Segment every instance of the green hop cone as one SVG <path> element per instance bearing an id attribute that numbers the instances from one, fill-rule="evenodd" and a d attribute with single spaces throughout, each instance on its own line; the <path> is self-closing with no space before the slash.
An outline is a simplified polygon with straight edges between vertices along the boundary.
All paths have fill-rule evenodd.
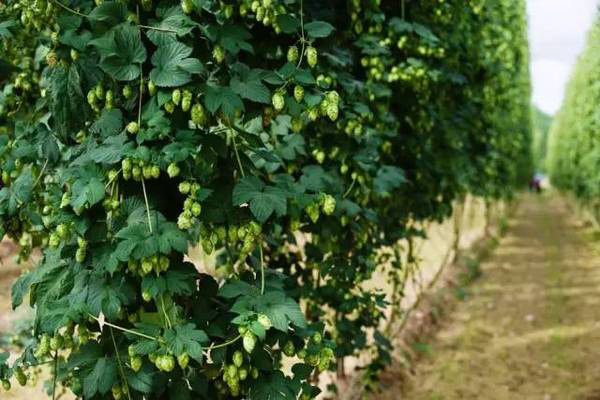
<path id="1" fill-rule="evenodd" d="M 191 119 L 193 123 L 200 126 L 205 125 L 207 121 L 206 114 L 204 108 L 201 104 L 197 103 L 192 107 L 191 112 Z"/>
<path id="2" fill-rule="evenodd" d="M 339 109 L 337 104 L 332 102 L 329 102 L 326 109 L 327 116 L 329 117 L 331 121 L 336 121 L 339 115 Z"/>
<path id="3" fill-rule="evenodd" d="M 318 61 L 318 53 L 316 49 L 311 46 L 307 48 L 305 53 L 307 58 L 308 63 L 310 67 L 314 67 L 317 65 Z"/>
<path id="4" fill-rule="evenodd" d="M 289 357 L 293 357 L 295 354 L 295 346 L 293 342 L 294 341 L 289 340 L 284 346 L 283 349 L 284 354 Z"/>
<path id="5" fill-rule="evenodd" d="M 139 356 L 134 356 L 130 358 L 130 364 L 131 368 L 133 371 L 137 372 L 141 369 L 143 362 L 141 357 Z"/>
<path id="6" fill-rule="evenodd" d="M 131 122 L 127 125 L 126 129 L 128 133 L 133 134 L 137 134 L 139 131 L 139 126 L 137 122 Z"/>
<path id="7" fill-rule="evenodd" d="M 175 367 L 175 360 L 173 356 L 169 355 L 164 355 L 166 356 L 161 357 L 161 369 L 166 372 L 172 372 Z"/>
<path id="8" fill-rule="evenodd" d="M 193 215 L 193 216 L 198 217 L 201 213 L 202 208 L 200 204 L 196 202 L 195 202 L 192 204 L 191 211 Z"/>
<path id="9" fill-rule="evenodd" d="M 156 94 L 157 90 L 156 86 L 154 82 L 150 80 L 148 83 L 148 91 L 150 95 L 150 96 L 154 96 Z"/>
<path id="10" fill-rule="evenodd" d="M 257 319 L 260 324 L 262 325 L 265 330 L 269 330 L 272 326 L 272 322 L 268 316 L 264 314 L 259 314 Z"/>
<path id="11" fill-rule="evenodd" d="M 336 204 L 335 198 L 333 196 L 329 195 L 325 195 L 325 196 L 322 207 L 323 213 L 326 215 L 332 215 L 335 210 Z"/>
<path id="12" fill-rule="evenodd" d="M 11 389 L 11 384 L 9 380 L 5 379 L 3 379 L 2 382 L 2 386 L 5 391 L 10 391 Z"/>
<path id="13" fill-rule="evenodd" d="M 232 357 L 233 362 L 236 367 L 241 367 L 243 363 L 244 359 L 243 358 L 243 354 L 241 351 L 237 350 L 238 351 L 235 351 Z"/>
<path id="14" fill-rule="evenodd" d="M 225 53 L 223 49 L 219 46 L 218 45 L 213 48 L 212 56 L 213 58 L 217 63 L 217 64 L 221 64 L 224 61 L 225 57 Z"/>
<path id="15" fill-rule="evenodd" d="M 191 98 L 188 98 L 184 97 L 181 102 L 181 105 L 182 111 L 186 112 L 190 110 L 191 104 Z"/>
<path id="16" fill-rule="evenodd" d="M 178 89 L 174 89 L 172 92 L 171 100 L 175 105 L 179 105 L 181 100 L 182 95 L 180 90 Z"/>
<path id="17" fill-rule="evenodd" d="M 294 89 L 294 96 L 295 100 L 299 103 L 301 103 L 304 97 L 304 89 L 302 86 L 298 85 L 296 85 Z"/>
<path id="18" fill-rule="evenodd" d="M 178 189 L 181 194 L 187 194 L 189 193 L 191 189 L 191 185 L 189 182 L 185 181 L 179 184 Z"/>
<path id="19" fill-rule="evenodd" d="M 182 11 L 186 14 L 190 14 L 193 10 L 193 1 L 191 0 L 182 0 L 181 3 Z"/>
<path id="20" fill-rule="evenodd" d="M 294 63 L 298 60 L 299 54 L 298 48 L 295 46 L 291 46 L 288 48 L 287 57 L 288 62 L 293 63 Z"/>
<path id="21" fill-rule="evenodd" d="M 188 354 L 184 352 L 177 357 L 178 366 L 179 365 L 181 369 L 186 369 L 189 364 L 190 359 Z"/>
<path id="22" fill-rule="evenodd" d="M 152 298 L 152 295 L 147 291 L 143 291 L 142 294 L 142 299 L 146 302 L 150 302 Z"/>
<path id="23" fill-rule="evenodd" d="M 167 113 L 172 114 L 175 110 L 175 105 L 172 101 L 168 101 L 168 102 L 164 104 L 164 107 L 167 112 Z"/>
<path id="24" fill-rule="evenodd" d="M 232 364 L 226 367 L 225 373 L 227 377 L 233 380 L 236 380 L 238 377 L 238 369 L 236 365 Z"/>
<path id="25" fill-rule="evenodd" d="M 320 344 L 322 341 L 322 337 L 321 333 L 317 332 L 312 337 L 312 341 L 316 344 Z"/>
<path id="26" fill-rule="evenodd" d="M 121 399 L 123 393 L 121 387 L 118 385 L 114 385 L 112 388 L 112 394 L 114 399 L 117 400 Z"/>
<path id="27" fill-rule="evenodd" d="M 180 172 L 180 168 L 174 163 L 170 163 L 167 169 L 167 173 L 170 178 L 173 178 L 178 176 Z"/>
<path id="28" fill-rule="evenodd" d="M 129 86 L 124 86 L 122 90 L 122 93 L 125 98 L 128 99 L 131 97 L 132 93 L 132 88 Z"/>
<path id="29" fill-rule="evenodd" d="M 243 339 L 243 346 L 246 351 L 246 352 L 251 353 L 254 349 L 257 341 L 256 337 L 252 332 L 248 331 L 244 334 Z"/>
<path id="30" fill-rule="evenodd" d="M 21 386 L 25 386 L 27 383 L 27 377 L 21 367 L 17 367 L 15 370 L 15 376 L 18 382 Z"/>
<path id="31" fill-rule="evenodd" d="M 285 101 L 283 96 L 281 92 L 277 92 L 273 94 L 272 98 L 272 102 L 273 106 L 276 111 L 280 111 L 284 108 L 285 104 Z"/>

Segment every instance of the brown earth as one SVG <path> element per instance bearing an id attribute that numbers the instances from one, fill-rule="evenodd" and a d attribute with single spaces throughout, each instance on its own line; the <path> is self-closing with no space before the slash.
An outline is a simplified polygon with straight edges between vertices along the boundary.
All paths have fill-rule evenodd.
<path id="1" fill-rule="evenodd" d="M 434 338 L 427 343 L 417 343 L 417 348 L 423 355 L 407 385 L 398 384 L 405 375 L 392 369 L 385 375 L 382 393 L 371 398 L 382 400 L 402 399 L 415 400 L 506 400 L 510 399 L 569 400 L 587 400 L 600 399 L 600 267 L 600 249 L 597 232 L 577 219 L 565 200 L 550 193 L 540 196 L 525 196 L 511 221 L 509 231 L 493 254 L 481 265 L 483 276 L 468 289 L 469 297 L 450 313 Z"/>

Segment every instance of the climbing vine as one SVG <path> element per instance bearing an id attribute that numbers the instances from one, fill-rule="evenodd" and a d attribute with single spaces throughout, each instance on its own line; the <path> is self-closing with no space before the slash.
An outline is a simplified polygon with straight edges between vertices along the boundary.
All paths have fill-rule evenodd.
<path id="1" fill-rule="evenodd" d="M 600 100 L 600 91 L 595 82 L 600 73 L 600 60 L 597 41 L 600 36 L 600 24 L 597 19 L 588 35 L 586 47 L 578 60 L 567 87 L 566 95 L 561 108 L 555 117 L 551 126 L 547 160 L 547 164 L 553 184 L 563 190 L 570 191 L 580 200 L 590 206 L 597 206 L 597 200 L 600 193 L 598 186 L 598 168 L 600 161 L 597 140 L 599 128 L 598 122 L 595 117 L 596 107 Z"/>
<path id="2" fill-rule="evenodd" d="M 10 0 L 0 5 L 0 166 L 2 173 L 0 212 L 3 232 L 20 244 L 20 259 L 27 259 L 35 247 L 43 250 L 39 265 L 22 275 L 12 289 L 13 308 L 26 301 L 35 309 L 33 340 L 15 362 L 7 363 L 8 354 L 0 356 L 0 378 L 7 389 L 12 377 L 24 384 L 32 367 L 46 362 L 52 368 L 51 396 L 62 386 L 84 399 L 227 399 L 311 399 L 319 393 L 319 373 L 340 368 L 345 357 L 370 351 L 373 359 L 366 369 L 367 383 L 389 363 L 392 345 L 383 332 L 386 306 L 401 300 L 364 287 L 388 257 L 393 259 L 390 278 L 399 289 L 406 271 L 401 251 L 382 251 L 423 232 L 413 228 L 415 222 L 443 219 L 451 214 L 453 201 L 471 192 L 491 200 L 511 195 L 529 171 L 529 82 L 524 4 L 522 0 L 413 2 L 284 0 L 194 1 Z M 216 264 L 192 263 L 189 248 L 198 248 Z"/>

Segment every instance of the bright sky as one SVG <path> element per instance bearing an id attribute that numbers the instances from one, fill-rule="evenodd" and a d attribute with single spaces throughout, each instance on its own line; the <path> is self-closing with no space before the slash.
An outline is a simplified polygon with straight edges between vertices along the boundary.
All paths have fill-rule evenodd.
<path id="1" fill-rule="evenodd" d="M 583 50 L 587 33 L 595 17 L 600 0 L 527 0 L 528 6 L 531 55 L 531 66 L 533 89 L 533 102 L 545 112 L 553 114 L 559 109 L 563 98 L 565 86 L 568 81 L 571 71 L 577 59 L 577 55 Z"/>

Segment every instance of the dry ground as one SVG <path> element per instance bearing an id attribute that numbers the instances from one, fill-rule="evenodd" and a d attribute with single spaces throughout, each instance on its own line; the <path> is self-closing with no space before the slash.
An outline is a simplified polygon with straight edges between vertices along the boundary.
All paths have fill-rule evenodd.
<path id="1" fill-rule="evenodd" d="M 469 290 L 471 296 L 451 313 L 431 343 L 418 345 L 425 356 L 417 365 L 415 373 L 405 391 L 394 382 L 393 375 L 384 382 L 385 392 L 373 398 L 380 400 L 404 399 L 413 400 L 522 400 L 600 400 L 600 246 L 597 233 L 577 220 L 565 201 L 554 195 L 532 196 L 524 198 L 511 222 L 509 232 L 492 256 L 482 264 L 483 275 Z"/>

